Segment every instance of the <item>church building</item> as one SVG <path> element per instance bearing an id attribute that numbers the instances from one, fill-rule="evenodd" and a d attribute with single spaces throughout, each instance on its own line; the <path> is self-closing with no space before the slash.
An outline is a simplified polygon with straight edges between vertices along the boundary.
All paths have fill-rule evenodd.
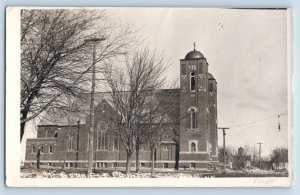
<path id="1" fill-rule="evenodd" d="M 217 91 L 217 83 L 214 77 L 208 70 L 209 65 L 206 59 L 202 53 L 196 50 L 194 44 L 194 49 L 186 54 L 185 58 L 180 60 L 178 68 L 180 68 L 180 89 L 164 89 L 159 91 L 162 93 L 173 93 L 176 101 L 171 103 L 175 105 L 175 110 L 170 116 L 177 122 L 165 130 L 166 134 L 155 152 L 155 168 L 195 169 L 204 170 L 213 168 L 219 161 L 218 156 Z M 27 139 L 26 147 L 25 166 L 35 166 L 37 162 L 37 156 L 39 152 L 41 166 L 66 167 L 76 167 L 80 168 L 87 167 L 88 157 L 88 138 L 89 123 L 83 124 L 79 122 L 77 124 L 69 125 L 48 124 L 38 125 L 37 134 L 37 138 Z M 103 122 L 103 112 L 113 112 L 113 107 L 107 102 L 104 95 L 95 107 L 95 123 L 96 125 L 94 139 L 94 169 L 126 167 L 126 153 L 123 145 L 118 137 L 109 133 L 111 127 Z M 151 155 L 149 146 L 145 143 L 140 149 L 140 167 L 151 167 Z M 132 167 L 135 163 L 135 158 L 133 155 L 131 165 Z"/>

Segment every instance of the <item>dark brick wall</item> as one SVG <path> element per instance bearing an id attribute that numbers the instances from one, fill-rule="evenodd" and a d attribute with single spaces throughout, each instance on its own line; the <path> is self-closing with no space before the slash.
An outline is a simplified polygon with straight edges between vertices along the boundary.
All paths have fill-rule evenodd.
<path id="1" fill-rule="evenodd" d="M 209 83 L 211 83 L 213 87 L 213 91 L 211 92 L 209 92 L 209 117 L 210 129 L 209 127 L 210 133 L 210 141 L 212 145 L 212 155 L 217 155 L 218 137 L 218 132 L 217 113 L 217 84 L 216 80 L 210 78 Z"/>
<path id="2" fill-rule="evenodd" d="M 180 161 L 183 160 L 185 161 L 186 160 L 201 161 L 199 160 L 208 161 L 209 159 L 209 154 L 207 153 L 182 153 L 181 151 L 180 156 L 180 160 L 179 162 L 181 163 L 180 164 L 182 163 Z"/>
<path id="3" fill-rule="evenodd" d="M 56 159 L 55 154 L 56 156 L 56 138 L 46 138 L 42 139 L 27 139 L 26 147 L 26 151 L 25 160 L 36 160 L 37 158 L 37 156 L 38 148 L 43 146 L 44 150 L 44 152 L 41 152 L 40 159 L 43 160 L 54 160 Z M 52 146 L 53 148 L 53 153 L 50 153 L 49 151 L 49 147 Z M 35 152 L 32 151 L 32 147 L 34 146 L 35 148 Z"/>
<path id="4" fill-rule="evenodd" d="M 55 137 L 55 133 L 57 132 L 58 126 L 59 125 L 40 125 L 39 127 L 38 125 L 37 138 L 48 138 Z"/>
<path id="5" fill-rule="evenodd" d="M 180 104 L 180 151 L 189 152 L 189 140 L 198 140 L 198 146 L 197 151 L 207 151 L 206 145 L 208 137 L 207 131 L 208 127 L 207 106 L 207 72 L 207 66 L 206 59 L 199 59 L 197 60 L 180 60 L 181 66 L 185 64 L 187 69 L 187 73 L 185 77 L 181 75 L 180 80 L 181 85 Z M 197 128 L 194 130 L 190 130 L 190 114 L 187 110 L 194 106 L 197 110 Z M 195 72 L 196 84 L 195 92 L 190 91 L 190 74 L 193 70 Z M 202 64 L 203 70 L 202 74 L 200 74 L 199 67 L 200 62 Z M 180 157 L 180 159 L 185 159 L 185 157 Z"/>

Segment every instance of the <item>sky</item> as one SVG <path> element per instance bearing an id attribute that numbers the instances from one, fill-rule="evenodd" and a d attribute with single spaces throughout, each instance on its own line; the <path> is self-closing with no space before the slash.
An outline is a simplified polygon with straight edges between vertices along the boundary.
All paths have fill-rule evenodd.
<path id="1" fill-rule="evenodd" d="M 226 143 L 234 148 L 246 145 L 258 147 L 257 143 L 262 142 L 262 154 L 267 156 L 272 148 L 279 147 L 287 147 L 288 143 L 287 115 L 282 115 L 278 121 L 278 114 L 287 113 L 288 90 L 287 85 L 287 62 L 288 58 L 287 51 L 287 15 L 285 10 L 276 11 L 272 10 L 204 9 L 192 9 L 188 8 L 174 9 L 151 8 L 145 9 L 134 8 L 128 9 L 115 9 L 108 10 L 110 15 L 125 24 L 132 24 L 133 28 L 139 29 L 136 33 L 145 40 L 142 46 L 146 46 L 161 54 L 169 61 L 170 65 L 166 75 L 170 82 L 179 79 L 179 60 L 184 58 L 187 53 L 193 49 L 193 43 L 196 42 L 196 50 L 200 51 L 206 58 L 209 64 L 209 72 L 213 74 L 218 83 L 218 125 L 231 128 L 226 132 Z M 25 137 L 36 137 L 35 125 L 29 125 Z M 219 135 L 219 145 L 222 146 L 222 134 L 220 130 Z M 279 121 L 282 129 L 278 131 Z M 24 142 L 21 147 L 24 151 Z"/>

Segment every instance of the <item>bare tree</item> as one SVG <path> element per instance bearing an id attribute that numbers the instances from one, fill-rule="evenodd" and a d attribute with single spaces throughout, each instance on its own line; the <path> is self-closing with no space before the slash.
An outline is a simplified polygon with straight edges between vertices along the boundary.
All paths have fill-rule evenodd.
<path id="1" fill-rule="evenodd" d="M 128 46 L 133 41 L 132 32 L 128 26 L 121 29 L 120 25 L 109 20 L 105 10 L 97 10 L 75 9 L 70 10 L 62 9 L 25 9 L 21 11 L 21 84 L 20 139 L 21 141 L 25 130 L 26 122 L 38 116 L 52 107 L 62 109 L 71 109 L 64 106 L 66 99 L 70 97 L 75 97 L 79 94 L 85 92 L 85 86 L 89 84 L 90 79 L 87 75 L 94 64 L 90 63 L 90 46 L 86 44 L 85 39 L 97 36 L 105 36 L 106 40 L 96 58 L 95 62 L 104 62 L 120 55 L 122 55 Z"/>
<path id="2" fill-rule="evenodd" d="M 225 151 L 226 159 L 225 157 L 226 163 L 230 163 L 229 162 L 230 159 L 228 157 L 232 156 L 237 154 L 237 152 L 232 145 L 228 145 L 227 147 L 226 145 Z M 219 155 L 219 160 L 220 162 L 224 162 L 224 155 L 223 157 L 224 152 L 222 151 L 224 151 L 223 147 L 218 146 L 220 147 L 218 147 L 219 153 L 218 151 Z"/>
<path id="3" fill-rule="evenodd" d="M 286 148 L 275 148 L 272 152 L 271 159 L 272 167 L 276 170 L 280 169 L 281 167 L 280 168 L 280 164 L 281 162 L 284 169 L 285 167 L 285 163 L 288 162 L 288 149 Z M 273 165 L 274 163 L 274 167 Z"/>
<path id="4" fill-rule="evenodd" d="M 166 65 L 162 57 L 158 57 L 155 53 L 151 53 L 149 49 L 143 49 L 136 52 L 131 59 L 127 59 L 126 69 L 107 74 L 107 79 L 109 87 L 111 91 L 110 96 L 110 101 L 117 113 L 118 116 L 112 117 L 117 127 L 117 132 L 125 148 L 127 156 L 126 163 L 126 173 L 130 173 L 130 163 L 132 155 L 137 150 L 137 157 L 139 154 L 139 147 L 142 142 L 143 144 L 143 137 L 147 129 L 144 128 L 146 107 L 147 99 L 154 91 L 163 86 L 165 80 L 162 76 L 162 74 L 166 69 Z"/>
<path id="5" fill-rule="evenodd" d="M 167 90 L 159 90 L 154 92 L 152 100 L 148 102 L 149 111 L 146 118 L 147 120 L 148 131 L 147 135 L 147 139 L 149 143 L 150 147 L 151 157 L 151 175 L 154 176 L 155 172 L 154 170 L 155 166 L 155 152 L 157 148 L 165 138 L 165 136 L 170 137 L 172 142 L 173 140 L 176 145 L 176 137 L 174 137 L 174 130 L 178 129 L 179 125 L 178 121 L 179 117 L 174 117 L 173 114 L 175 113 L 179 113 L 178 108 L 178 90 L 171 89 Z"/>
<path id="6" fill-rule="evenodd" d="M 252 166 L 259 166 L 258 163 L 258 159 L 259 155 L 258 148 L 257 150 L 256 146 L 252 146 L 250 152 L 252 164 Z"/>
<path id="7" fill-rule="evenodd" d="M 150 148 L 151 154 L 154 155 L 154 151 L 161 142 L 164 137 L 168 134 L 172 134 L 167 136 L 173 138 L 173 129 L 178 127 L 179 115 L 175 118 L 174 113 L 178 113 L 178 104 L 179 90 L 175 89 L 158 89 L 156 90 L 148 91 L 145 101 L 143 110 L 139 117 L 142 120 L 137 120 L 141 123 L 137 126 L 136 135 L 136 172 L 140 171 L 139 170 L 139 160 L 140 144 L 149 144 Z M 167 129 L 171 129 L 171 133 Z M 154 165 L 154 162 L 151 163 Z"/>

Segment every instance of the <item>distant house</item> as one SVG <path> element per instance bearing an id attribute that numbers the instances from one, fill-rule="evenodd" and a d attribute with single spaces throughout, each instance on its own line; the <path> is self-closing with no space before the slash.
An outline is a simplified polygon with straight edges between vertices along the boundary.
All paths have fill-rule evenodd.
<path id="1" fill-rule="evenodd" d="M 251 156 L 246 154 L 243 148 L 241 147 L 239 148 L 238 149 L 238 153 L 237 155 L 233 155 L 231 159 L 232 159 L 232 168 L 235 169 L 242 169 L 246 167 L 251 165 Z"/>

